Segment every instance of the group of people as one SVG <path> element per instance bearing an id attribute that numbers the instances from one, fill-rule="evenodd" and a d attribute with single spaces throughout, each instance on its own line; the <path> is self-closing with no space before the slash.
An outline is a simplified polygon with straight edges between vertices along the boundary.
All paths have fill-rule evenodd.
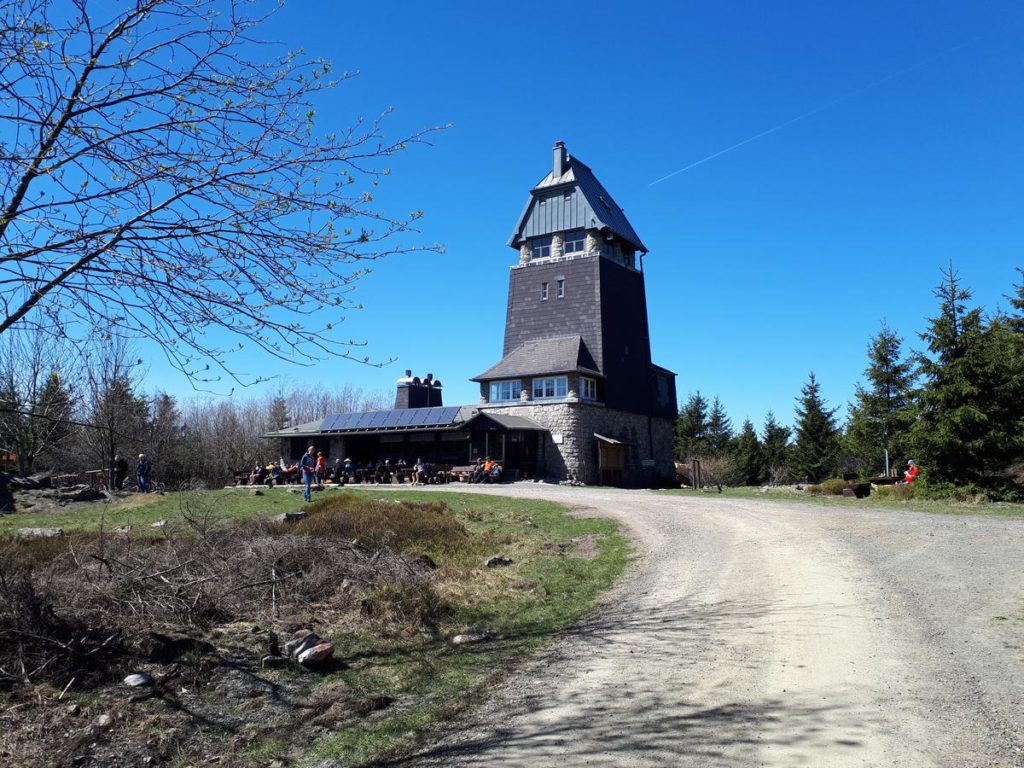
<path id="1" fill-rule="evenodd" d="M 152 491 L 152 463 L 145 454 L 139 453 L 136 467 L 137 490 L 144 493 Z M 114 459 L 113 476 L 113 489 L 122 492 L 129 473 L 129 465 L 127 460 L 119 454 L 116 454 Z"/>
<path id="2" fill-rule="evenodd" d="M 501 482 L 503 469 L 501 465 L 489 456 L 484 459 L 477 458 L 473 471 L 470 477 L 470 483 L 494 483 Z"/>

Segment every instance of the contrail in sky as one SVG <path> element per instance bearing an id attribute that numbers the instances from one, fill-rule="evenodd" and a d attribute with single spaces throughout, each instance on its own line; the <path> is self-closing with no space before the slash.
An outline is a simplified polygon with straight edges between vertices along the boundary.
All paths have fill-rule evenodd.
<path id="1" fill-rule="evenodd" d="M 977 42 L 977 38 L 931 55 L 909 66 L 886 75 L 841 95 L 811 110 L 794 117 L 707 156 L 669 174 L 649 183 L 649 186 L 653 186 L 754 141 L 828 109 L 869 89 L 915 70 L 936 59 Z"/>

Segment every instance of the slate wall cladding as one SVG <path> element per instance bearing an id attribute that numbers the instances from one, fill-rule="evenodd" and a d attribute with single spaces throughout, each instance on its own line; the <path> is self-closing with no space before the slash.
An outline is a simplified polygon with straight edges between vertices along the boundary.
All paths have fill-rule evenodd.
<path id="1" fill-rule="evenodd" d="M 598 451 L 595 433 L 631 443 L 623 479 L 624 485 L 639 486 L 673 481 L 675 472 L 672 457 L 674 426 L 673 420 L 616 410 L 592 404 L 577 402 L 540 403 L 535 402 L 481 407 L 486 413 L 510 414 L 529 418 L 549 430 L 538 437 L 544 442 L 538 452 L 537 476 L 551 480 L 564 480 L 570 468 L 584 484 L 598 483 Z M 643 466 L 642 461 L 653 456 L 654 467 Z"/>
<path id="2" fill-rule="evenodd" d="M 600 259 L 594 255 L 551 262 L 533 262 L 511 268 L 505 335 L 502 356 L 506 356 L 522 343 L 532 340 L 572 334 L 580 334 L 600 369 L 602 364 L 601 349 L 601 309 L 599 275 Z M 565 296 L 557 299 L 557 282 L 560 278 L 564 280 Z M 549 288 L 547 301 L 542 299 L 542 285 L 547 281 Z"/>

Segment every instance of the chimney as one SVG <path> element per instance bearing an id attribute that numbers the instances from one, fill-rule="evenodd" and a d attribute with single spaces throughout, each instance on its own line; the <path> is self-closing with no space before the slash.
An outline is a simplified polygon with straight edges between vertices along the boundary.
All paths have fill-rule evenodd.
<path id="1" fill-rule="evenodd" d="M 566 172 L 568 159 L 564 143 L 563 141 L 557 141 L 553 148 L 553 175 L 554 179 L 558 179 Z"/>
<path id="2" fill-rule="evenodd" d="M 433 374 L 429 372 L 424 379 L 412 376 L 412 370 L 405 370 L 405 376 L 397 380 L 397 386 L 394 409 L 410 409 L 442 406 L 441 382 L 433 378 Z"/>

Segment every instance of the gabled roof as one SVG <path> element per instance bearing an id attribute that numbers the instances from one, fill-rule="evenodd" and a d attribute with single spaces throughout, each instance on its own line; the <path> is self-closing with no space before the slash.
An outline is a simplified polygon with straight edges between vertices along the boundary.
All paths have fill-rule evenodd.
<path id="1" fill-rule="evenodd" d="M 515 348 L 496 365 L 471 380 L 482 381 L 574 372 L 601 377 L 593 358 L 579 334 L 527 341 Z"/>
<path id="2" fill-rule="evenodd" d="M 556 177 L 552 169 L 531 191 L 531 196 L 507 245 L 516 248 L 526 239 L 574 229 L 595 229 L 613 233 L 645 253 L 647 249 L 627 219 L 623 211 L 595 176 L 589 167 L 571 155 L 567 160 L 565 172 Z"/>

